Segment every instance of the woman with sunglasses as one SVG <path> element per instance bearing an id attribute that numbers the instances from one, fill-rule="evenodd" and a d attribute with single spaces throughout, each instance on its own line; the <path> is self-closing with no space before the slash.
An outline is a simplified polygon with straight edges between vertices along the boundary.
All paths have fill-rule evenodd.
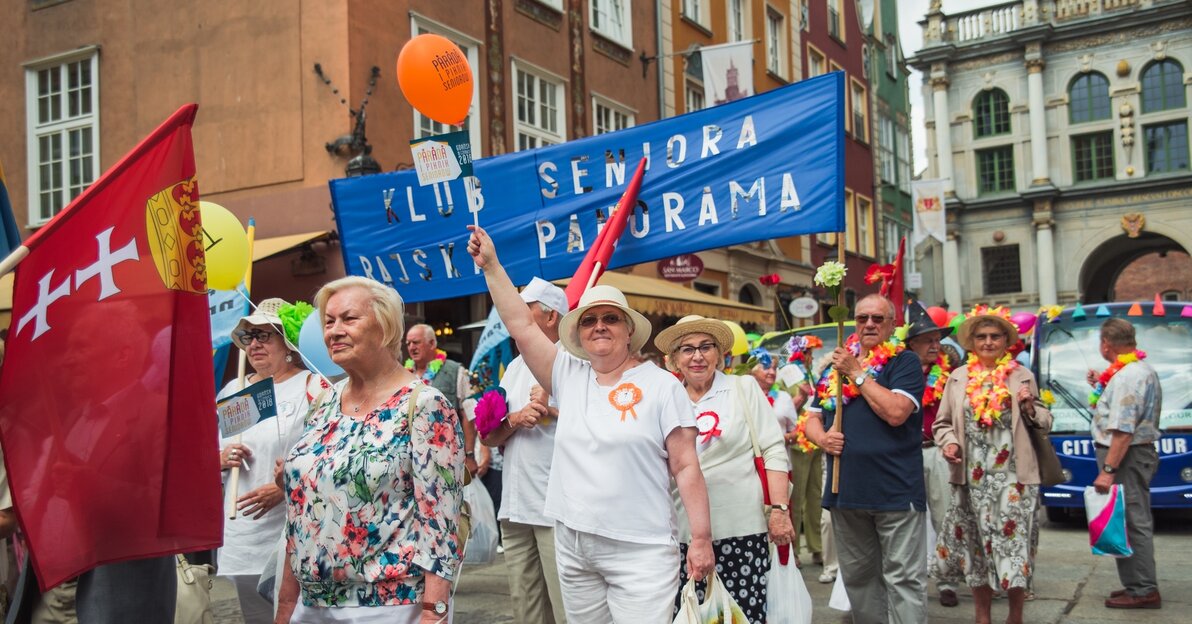
<path id="1" fill-rule="evenodd" d="M 770 566 L 770 541 L 780 546 L 791 544 L 794 534 L 789 513 L 789 465 L 781 430 L 767 397 L 753 377 L 728 375 L 719 370 L 734 341 L 731 330 L 723 322 L 691 314 L 658 334 L 653 344 L 668 356 L 669 367 L 681 374 L 698 430 L 696 448 L 708 493 L 717 574 L 750 622 L 766 621 L 766 579 Z M 685 551 L 692 538 L 677 491 L 673 501 L 680 514 L 680 540 Z M 765 485 L 772 507 L 764 507 L 763 484 L 754 462 L 754 441 L 765 463 Z M 702 584 L 696 586 L 700 601 L 705 600 Z M 680 570 L 680 584 L 688 581 Z M 772 373 L 766 390 L 775 382 Z"/>
<path id="2" fill-rule="evenodd" d="M 232 333 L 233 344 L 245 352 L 254 372 L 245 378 L 244 387 L 268 378 L 273 378 L 277 417 L 260 422 L 237 436 L 220 440 L 220 461 L 223 472 L 240 467 L 236 518 L 225 519 L 223 545 L 218 552 L 218 570 L 220 575 L 230 577 L 236 585 L 246 624 L 267 623 L 273 620 L 273 606 L 257 593 L 257 584 L 267 559 L 277 549 L 286 518 L 282 489 L 274 482 L 274 461 L 283 458 L 302 430 L 304 417 L 314 396 L 320 394 L 323 388 L 321 379 L 304 369 L 296 345 L 282 334 L 283 326 L 278 312 L 288 302 L 274 298 L 262 301 L 253 313 L 242 318 Z M 233 379 L 217 394 L 220 400 L 241 390 L 240 379 Z"/>
<path id="3" fill-rule="evenodd" d="M 582 295 L 578 306 L 561 319 L 559 333 L 562 351 L 541 331 L 498 260 L 493 242 L 482 228 L 469 226 L 472 232 L 467 249 L 484 274 L 496 308 L 537 382 L 559 402 L 553 465 L 547 487 L 545 515 L 555 520 L 556 559 L 567 620 L 572 624 L 645 623 L 670 622 L 674 597 L 679 587 L 680 551 L 675 535 L 676 513 L 671 501 L 670 479 L 675 478 L 693 536 L 686 555 L 687 574 L 700 581 L 711 571 L 713 563 L 707 494 L 695 449 L 696 427 L 687 394 L 675 377 L 651 363 L 633 357 L 650 338 L 650 321 L 629 307 L 622 292 L 610 286 L 593 286 Z"/>
<path id="4" fill-rule="evenodd" d="M 1024 600 L 1034 569 L 1033 535 L 1039 494 L 1040 474 L 1028 430 L 1030 422 L 1049 431 L 1053 419 L 1046 407 L 1036 401 L 1038 390 L 1033 375 L 1018 364 L 1008 349 L 1019 339 L 1008 308 L 979 306 L 968 315 L 958 330 L 959 343 L 969 352 L 967 364 L 950 373 L 932 430 L 936 445 L 942 454 L 951 468 L 952 500 L 943 522 L 932 564 L 935 578 L 963 577 L 973 592 L 976 623 L 990 623 L 993 591 L 1007 591 L 1009 600 L 1008 624 L 1023 623 Z"/>

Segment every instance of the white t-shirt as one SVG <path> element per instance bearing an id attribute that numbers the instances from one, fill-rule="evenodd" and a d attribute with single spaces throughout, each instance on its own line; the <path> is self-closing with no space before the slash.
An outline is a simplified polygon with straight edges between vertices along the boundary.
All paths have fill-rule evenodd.
<path id="1" fill-rule="evenodd" d="M 784 433 L 789 433 L 797 427 L 798 413 L 793 402 L 793 398 L 789 393 L 779 390 L 774 400 L 773 409 L 780 427 Z"/>
<path id="2" fill-rule="evenodd" d="M 666 437 L 675 427 L 695 427 L 687 393 L 675 377 L 647 361 L 624 372 L 618 382 L 610 387 L 598 385 L 590 362 L 560 351 L 555 360 L 552 373 L 553 394 L 560 405 L 552 466 L 547 493 L 545 515 L 576 531 L 591 533 L 612 539 L 645 544 L 675 544 L 676 520 L 670 493 L 670 476 L 667 464 Z"/>
<path id="3" fill-rule="evenodd" d="M 253 455 L 248 462 L 248 470 L 240 470 L 238 485 L 238 497 L 274 481 L 274 461 L 285 456 L 303 431 L 303 420 L 309 407 L 306 387 L 312 375 L 305 370 L 282 382 L 274 385 L 278 416 L 262 421 L 242 433 L 240 443 L 249 448 Z M 286 522 L 286 507 L 284 500 L 259 519 L 254 519 L 237 514 L 236 519 L 224 519 L 224 542 L 218 553 L 219 575 L 259 575 L 269 556 L 276 548 Z M 233 379 L 216 396 L 222 398 L 239 391 L 239 380 Z M 234 437 L 220 439 L 220 450 L 236 441 Z M 318 381 L 312 381 L 311 388 L 317 387 Z"/>
<path id="4" fill-rule="evenodd" d="M 552 420 L 548 422 L 541 421 L 531 429 L 517 429 L 507 440 L 504 446 L 503 490 L 498 518 L 518 523 L 548 527 L 555 523 L 544 514 L 548 481 L 550 476 L 557 424 Z M 510 363 L 499 385 L 505 390 L 510 413 L 522 410 L 529 401 L 530 389 L 538 383 L 520 355 Z"/>

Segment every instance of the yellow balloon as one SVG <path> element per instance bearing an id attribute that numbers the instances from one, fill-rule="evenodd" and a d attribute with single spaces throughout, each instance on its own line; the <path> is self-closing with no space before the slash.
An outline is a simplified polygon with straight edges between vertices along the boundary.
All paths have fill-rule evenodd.
<path id="1" fill-rule="evenodd" d="M 206 254 L 207 287 L 217 290 L 234 290 L 244 278 L 249 262 L 249 251 L 246 231 L 236 216 L 220 205 L 205 201 L 199 201 L 199 208 L 204 234 L 202 239 Z"/>
<path id="2" fill-rule="evenodd" d="M 736 356 L 746 354 L 749 350 L 749 343 L 744 330 L 738 323 L 731 321 L 723 321 L 730 329 L 733 335 L 734 339 L 731 351 L 731 355 Z"/>

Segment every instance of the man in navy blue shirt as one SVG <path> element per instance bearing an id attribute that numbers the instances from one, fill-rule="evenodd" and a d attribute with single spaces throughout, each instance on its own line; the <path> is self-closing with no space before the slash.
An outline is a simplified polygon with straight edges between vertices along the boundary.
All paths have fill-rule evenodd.
<path id="1" fill-rule="evenodd" d="M 926 621 L 926 550 L 925 489 L 922 467 L 922 416 L 919 403 L 926 382 L 916 353 L 895 348 L 889 341 L 897 322 L 893 304 L 880 294 L 863 297 L 855 308 L 856 334 L 845 346 L 836 349 L 808 411 L 807 437 L 827 453 L 829 476 L 836 461 L 840 462 L 839 494 L 826 487 L 822 503 L 831 513 L 841 573 L 855 624 L 919 624 Z M 835 382 L 838 375 L 845 379 L 843 430 L 829 431 L 836 416 Z"/>

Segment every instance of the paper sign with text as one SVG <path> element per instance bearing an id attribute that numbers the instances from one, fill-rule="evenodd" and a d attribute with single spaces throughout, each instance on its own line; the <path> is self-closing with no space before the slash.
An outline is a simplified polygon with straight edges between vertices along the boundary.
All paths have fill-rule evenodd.
<path id="1" fill-rule="evenodd" d="M 462 176 L 472 176 L 473 172 L 469 136 L 467 131 L 458 131 L 411 141 L 411 150 L 420 187 L 458 179 Z"/>
<path id="2" fill-rule="evenodd" d="M 271 377 L 251 385 L 236 393 L 218 402 L 216 406 L 221 436 L 226 438 L 240 434 L 259 422 L 277 416 L 277 411 L 274 393 L 274 385 Z"/>

